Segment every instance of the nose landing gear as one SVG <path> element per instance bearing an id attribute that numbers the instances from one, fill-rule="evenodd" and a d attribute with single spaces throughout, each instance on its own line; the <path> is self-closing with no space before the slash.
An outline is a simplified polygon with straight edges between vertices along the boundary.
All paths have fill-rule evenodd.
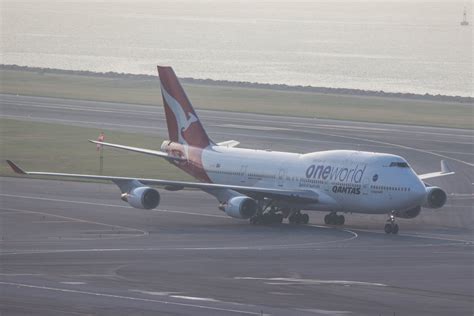
<path id="1" fill-rule="evenodd" d="M 330 225 L 343 225 L 345 222 L 345 217 L 342 215 L 338 215 L 334 212 L 332 212 L 324 217 L 324 220 L 325 224 Z"/>
<path id="2" fill-rule="evenodd" d="M 384 229 L 387 234 L 393 233 L 391 234 L 397 234 L 399 230 L 399 228 L 398 224 L 395 223 L 395 217 L 393 213 L 391 214 L 390 214 L 389 218 L 386 223 Z"/>

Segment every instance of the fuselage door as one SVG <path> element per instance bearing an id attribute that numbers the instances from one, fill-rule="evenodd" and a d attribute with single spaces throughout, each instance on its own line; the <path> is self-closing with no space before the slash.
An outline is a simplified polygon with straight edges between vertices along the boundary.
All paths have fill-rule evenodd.
<path id="1" fill-rule="evenodd" d="M 369 191 L 370 184 L 369 183 L 369 177 L 366 176 L 363 180 L 362 187 L 362 191 L 361 189 L 362 195 L 368 195 Z"/>
<path id="2" fill-rule="evenodd" d="M 243 184 L 247 182 L 247 168 L 248 166 L 246 165 L 242 165 L 241 168 L 239 176 L 240 178 L 240 183 Z"/>
<path id="3" fill-rule="evenodd" d="M 286 169 L 280 168 L 277 175 L 277 184 L 279 187 L 283 187 L 287 171 Z"/>

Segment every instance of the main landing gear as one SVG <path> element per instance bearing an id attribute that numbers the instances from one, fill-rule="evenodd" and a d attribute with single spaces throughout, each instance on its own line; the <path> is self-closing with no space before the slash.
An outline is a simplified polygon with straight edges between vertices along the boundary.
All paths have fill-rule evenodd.
<path id="1" fill-rule="evenodd" d="M 281 224 L 284 218 L 288 218 L 290 224 L 308 224 L 309 220 L 308 214 L 304 214 L 299 211 L 293 211 L 286 209 L 282 209 L 270 204 L 260 207 L 260 211 L 254 216 L 250 219 L 250 223 L 253 224 L 267 225 L 270 224 Z"/>
<path id="2" fill-rule="evenodd" d="M 394 214 L 390 214 L 389 218 L 386 223 L 384 229 L 387 234 L 393 233 L 391 234 L 397 234 L 399 230 L 399 228 L 398 224 L 395 223 L 395 218 Z"/>
<path id="3" fill-rule="evenodd" d="M 309 220 L 309 215 L 307 214 L 302 213 L 299 211 L 295 211 L 297 212 L 293 212 L 288 218 L 290 224 L 308 224 Z"/>
<path id="4" fill-rule="evenodd" d="M 281 224 L 285 215 L 276 207 L 270 203 L 266 204 L 262 201 L 259 206 L 259 210 L 256 215 L 250 218 L 250 223 L 253 224 L 267 225 L 272 224 Z"/>
<path id="5" fill-rule="evenodd" d="M 330 225 L 343 225 L 345 222 L 345 217 L 342 215 L 338 215 L 334 212 L 332 212 L 324 217 L 324 220 L 325 224 Z"/>
<path id="6" fill-rule="evenodd" d="M 268 212 L 266 213 L 260 214 L 253 216 L 255 217 L 250 218 L 250 223 L 253 224 L 261 224 L 265 225 L 272 224 L 281 224 L 283 220 L 283 215 L 281 214 Z"/>

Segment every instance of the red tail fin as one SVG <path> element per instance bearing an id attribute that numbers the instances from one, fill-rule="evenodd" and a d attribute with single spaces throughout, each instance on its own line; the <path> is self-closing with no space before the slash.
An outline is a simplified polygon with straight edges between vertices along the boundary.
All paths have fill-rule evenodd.
<path id="1" fill-rule="evenodd" d="M 165 111 L 169 135 L 171 141 L 177 142 L 200 148 L 204 148 L 208 146 L 212 143 L 205 131 L 181 85 L 172 68 L 168 67 L 158 66 L 158 71 L 161 84 L 161 89 Z"/>

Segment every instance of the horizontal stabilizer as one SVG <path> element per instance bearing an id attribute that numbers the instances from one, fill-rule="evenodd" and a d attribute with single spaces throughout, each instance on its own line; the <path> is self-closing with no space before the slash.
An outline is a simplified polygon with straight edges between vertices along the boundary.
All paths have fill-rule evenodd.
<path id="1" fill-rule="evenodd" d="M 235 147 L 239 145 L 240 143 L 240 142 L 233 140 L 227 140 L 229 141 L 225 141 L 223 142 L 217 143 L 218 146 L 229 147 Z"/>
<path id="2" fill-rule="evenodd" d="M 417 176 L 422 180 L 424 180 L 439 177 L 456 174 L 452 171 L 451 170 L 445 160 L 441 160 L 441 171 L 437 172 L 435 172 L 419 175 Z"/>
<path id="3" fill-rule="evenodd" d="M 100 145 L 110 147 L 136 152 L 160 157 L 171 160 L 183 161 L 184 159 L 180 157 L 175 157 L 168 154 L 164 152 L 155 150 L 140 148 L 110 143 L 97 141 L 93 140 L 89 140 L 89 142 Z"/>

